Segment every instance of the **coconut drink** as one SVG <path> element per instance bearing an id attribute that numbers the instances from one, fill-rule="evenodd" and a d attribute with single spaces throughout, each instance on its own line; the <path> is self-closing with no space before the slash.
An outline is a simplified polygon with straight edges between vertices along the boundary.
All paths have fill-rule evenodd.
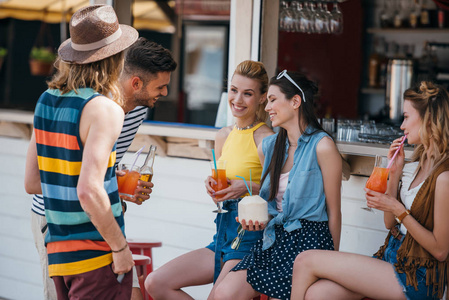
<path id="1" fill-rule="evenodd" d="M 242 199 L 238 204 L 238 217 L 240 221 L 244 220 L 247 222 L 252 220 L 254 224 L 257 220 L 260 224 L 267 223 L 269 219 L 268 214 L 268 210 L 267 201 L 266 201 L 258 195 L 254 195 L 252 196 L 247 196 Z"/>

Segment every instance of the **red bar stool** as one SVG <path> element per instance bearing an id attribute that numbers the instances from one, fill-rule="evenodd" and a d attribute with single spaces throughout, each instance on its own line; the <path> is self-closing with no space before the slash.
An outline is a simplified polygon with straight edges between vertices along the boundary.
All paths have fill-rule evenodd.
<path id="1" fill-rule="evenodd" d="M 163 242 L 147 239 L 127 239 L 128 244 L 130 249 L 133 254 L 144 255 L 149 257 L 150 258 L 150 262 L 147 266 L 147 274 L 151 273 L 153 270 L 153 265 L 152 248 L 157 247 L 161 247 Z"/>
<path id="2" fill-rule="evenodd" d="M 161 241 L 156 241 L 148 239 L 127 239 L 128 244 L 131 251 L 134 255 L 143 255 L 150 258 L 149 264 L 146 264 L 146 270 L 142 279 L 142 284 L 139 277 L 139 281 L 141 287 L 142 293 L 145 300 L 153 300 L 146 291 L 144 287 L 144 282 L 147 275 L 153 271 L 153 265 L 152 248 L 157 247 L 161 247 L 162 245 Z"/>
<path id="3" fill-rule="evenodd" d="M 135 265 L 139 282 L 140 288 L 143 296 L 145 300 L 150 299 L 148 294 L 146 292 L 144 285 L 144 281 L 147 275 L 148 275 L 147 271 L 147 267 L 151 264 L 151 258 L 147 256 L 144 255 L 132 254 Z"/>

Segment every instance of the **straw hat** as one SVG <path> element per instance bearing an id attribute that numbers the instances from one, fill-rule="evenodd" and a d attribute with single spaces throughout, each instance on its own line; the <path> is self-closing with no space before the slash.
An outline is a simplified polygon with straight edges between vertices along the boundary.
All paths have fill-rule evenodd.
<path id="1" fill-rule="evenodd" d="M 130 46 L 138 39 L 138 31 L 131 26 L 119 24 L 115 11 L 111 6 L 105 5 L 93 5 L 79 9 L 73 15 L 70 22 L 70 38 L 62 43 L 58 49 L 58 53 L 61 59 L 66 62 L 80 64 L 86 64 L 101 60 L 116 54 L 124 50 Z"/>

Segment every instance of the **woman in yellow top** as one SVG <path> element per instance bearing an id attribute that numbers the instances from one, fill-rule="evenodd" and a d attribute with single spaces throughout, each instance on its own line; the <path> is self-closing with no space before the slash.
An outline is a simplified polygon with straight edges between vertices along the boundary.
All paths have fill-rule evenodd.
<path id="1" fill-rule="evenodd" d="M 262 63 L 248 60 L 238 64 L 233 76 L 228 94 L 228 102 L 235 120 L 235 125 L 223 128 L 217 132 L 215 143 L 216 160 L 226 160 L 226 174 L 228 178 L 229 187 L 215 193 L 212 186 L 216 181 L 210 176 L 205 181 L 207 192 L 215 202 L 223 202 L 223 208 L 228 212 L 218 214 L 215 220 L 217 231 L 211 244 L 204 248 L 198 249 L 178 257 L 159 268 L 148 276 L 145 282 L 146 289 L 153 299 L 193 299 L 188 294 L 180 289 L 184 287 L 220 282 L 239 261 L 248 253 L 255 242 L 262 237 L 262 231 L 249 231 L 245 233 L 237 249 L 232 249 L 231 244 L 237 234 L 239 223 L 236 222 L 238 201 L 248 193 L 245 183 L 236 176 L 241 176 L 247 179 L 248 185 L 251 171 L 252 179 L 252 193 L 258 195 L 262 169 L 257 150 L 264 137 L 274 133 L 264 122 L 267 118 L 267 114 L 264 109 L 267 101 L 266 94 L 268 86 L 268 76 Z M 213 299 L 214 288 L 208 298 Z"/>

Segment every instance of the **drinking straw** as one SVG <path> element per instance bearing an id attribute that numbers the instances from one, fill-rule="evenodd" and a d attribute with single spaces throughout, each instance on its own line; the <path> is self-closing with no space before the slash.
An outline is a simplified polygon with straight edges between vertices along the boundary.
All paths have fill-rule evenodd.
<path id="1" fill-rule="evenodd" d="M 249 188 L 245 178 L 241 176 L 235 176 L 242 179 L 243 179 L 244 182 L 247 188 L 247 189 L 251 196 L 252 196 L 252 192 L 251 192 L 250 188 Z"/>
<path id="2" fill-rule="evenodd" d="M 145 146 L 141 146 L 143 147 L 141 148 L 137 151 L 135 155 L 135 159 L 131 167 L 130 171 L 132 171 L 135 164 L 138 158 Z"/>
<path id="3" fill-rule="evenodd" d="M 407 135 L 404 135 L 400 145 L 398 148 L 395 152 L 392 158 L 389 162 L 387 168 L 388 169 L 390 168 L 392 163 L 400 150 L 406 139 Z"/>
<path id="4" fill-rule="evenodd" d="M 217 166 L 216 159 L 214 149 L 212 149 L 213 160 L 215 169 L 215 173 L 218 179 L 218 175 Z"/>
<path id="5" fill-rule="evenodd" d="M 249 169 L 250 179 L 250 186 L 251 192 L 250 190 L 250 195 L 252 195 L 252 180 L 251 173 L 251 169 Z"/>

